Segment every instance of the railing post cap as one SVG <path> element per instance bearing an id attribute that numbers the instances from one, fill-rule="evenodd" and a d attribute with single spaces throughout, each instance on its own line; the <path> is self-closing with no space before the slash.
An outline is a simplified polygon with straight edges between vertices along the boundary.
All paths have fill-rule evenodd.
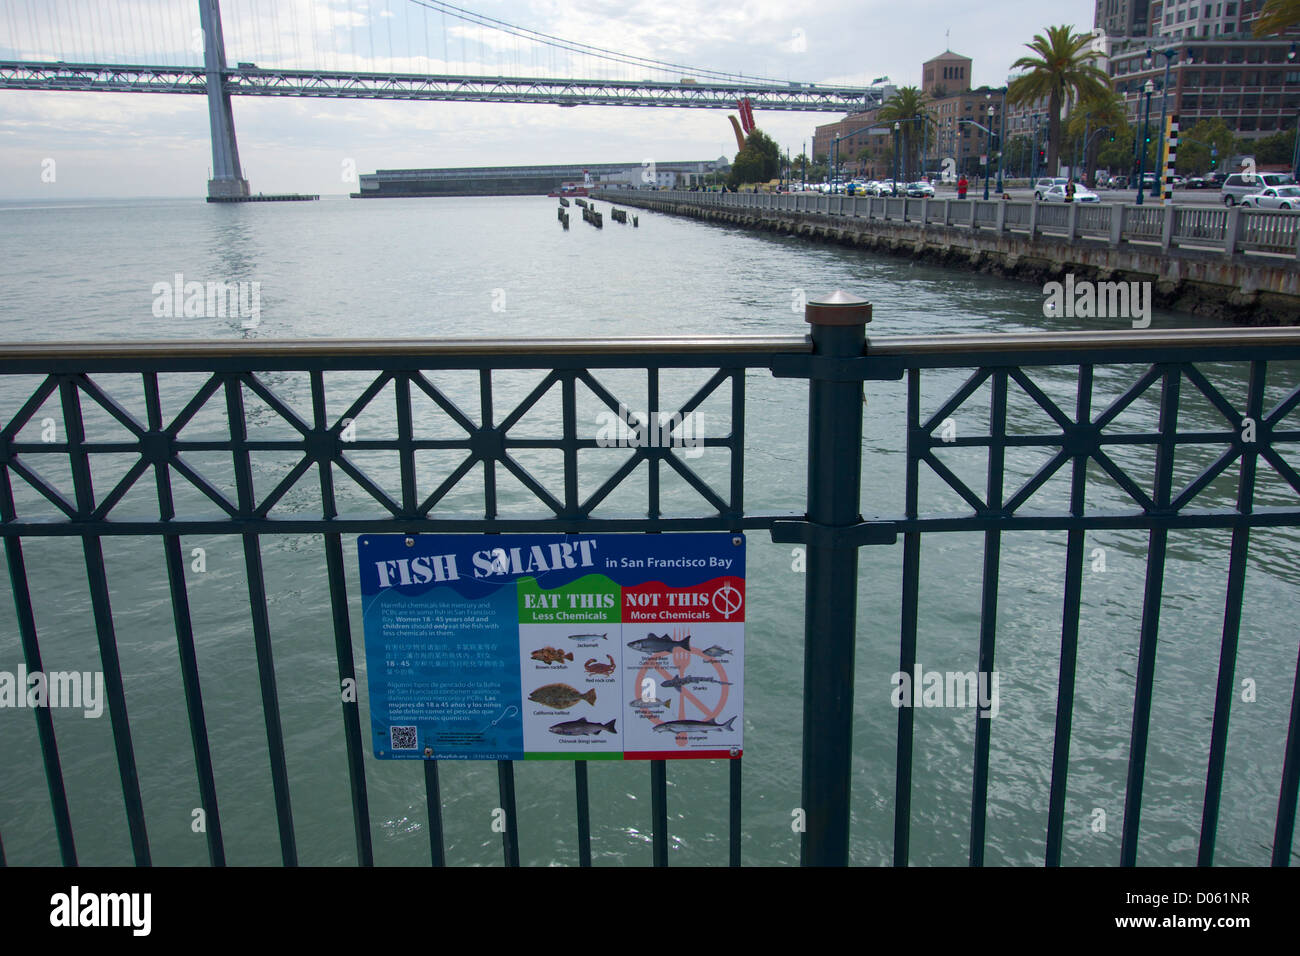
<path id="1" fill-rule="evenodd" d="M 843 326 L 864 325 L 872 321 L 872 305 L 866 300 L 842 290 L 837 290 L 821 298 L 805 302 L 805 321 L 813 325 L 834 326 Z"/>

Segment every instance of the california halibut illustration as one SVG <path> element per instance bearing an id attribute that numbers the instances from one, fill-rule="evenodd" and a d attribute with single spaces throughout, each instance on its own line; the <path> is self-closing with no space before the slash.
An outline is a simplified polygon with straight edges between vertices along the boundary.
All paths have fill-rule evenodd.
<path id="1" fill-rule="evenodd" d="M 583 693 L 566 684 L 556 683 L 542 686 L 530 693 L 529 700 L 558 710 L 570 708 L 580 700 L 585 700 L 590 704 L 594 706 L 596 702 L 596 689 Z"/>

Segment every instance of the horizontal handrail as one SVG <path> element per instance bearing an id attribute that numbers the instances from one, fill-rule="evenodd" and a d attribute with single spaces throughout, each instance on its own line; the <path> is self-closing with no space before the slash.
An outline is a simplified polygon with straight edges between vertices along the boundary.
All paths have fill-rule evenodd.
<path id="1" fill-rule="evenodd" d="M 1276 255 L 1281 262 L 1300 260 L 1300 220 L 1290 211 L 1247 208 L 1238 205 L 1231 208 L 1166 205 L 1145 205 L 1109 203 L 1060 205 L 1036 200 L 930 198 L 912 199 L 891 196 L 851 198 L 843 195 L 780 194 L 764 198 L 751 193 L 727 194 L 683 191 L 629 192 L 605 190 L 597 197 L 615 203 L 641 204 L 657 202 L 688 203 L 692 205 L 802 213 L 874 221 L 910 221 L 977 230 L 1028 232 L 1031 239 L 1043 234 L 1074 240 L 1084 238 L 1116 247 L 1127 242 L 1168 251 L 1186 245 L 1200 252 L 1217 251 L 1230 255 L 1248 250 Z M 914 215 L 909 204 L 920 204 L 921 214 Z M 942 212 L 937 216 L 929 211 L 937 206 Z"/>

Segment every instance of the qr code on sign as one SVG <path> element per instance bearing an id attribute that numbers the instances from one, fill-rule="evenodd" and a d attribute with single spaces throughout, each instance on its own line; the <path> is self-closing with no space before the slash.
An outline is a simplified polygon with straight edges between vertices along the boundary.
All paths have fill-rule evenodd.
<path id="1" fill-rule="evenodd" d="M 417 728 L 413 726 L 390 726 L 390 741 L 392 750 L 417 750 Z"/>

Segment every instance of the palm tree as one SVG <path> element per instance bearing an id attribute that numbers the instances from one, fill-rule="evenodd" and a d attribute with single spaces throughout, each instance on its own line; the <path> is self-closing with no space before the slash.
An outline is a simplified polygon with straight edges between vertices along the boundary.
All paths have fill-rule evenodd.
<path id="1" fill-rule="evenodd" d="M 926 105 L 927 98 L 917 87 L 900 87 L 878 112 L 878 119 L 883 122 L 899 124 L 902 141 L 903 168 L 900 172 L 904 181 L 910 179 L 907 171 L 911 158 L 911 147 L 924 127 L 934 129 L 935 122 Z"/>
<path id="2" fill-rule="evenodd" d="M 1092 34 L 1075 34 L 1069 25 L 1047 27 L 1046 35 L 1036 35 L 1033 42 L 1025 45 L 1037 56 L 1026 56 L 1015 61 L 1012 68 L 1027 71 L 1009 81 L 1007 97 L 1009 104 L 1023 104 L 1047 97 L 1049 128 L 1047 170 L 1057 170 L 1061 144 L 1061 114 L 1063 106 L 1074 100 L 1102 98 L 1110 89 L 1108 75 L 1089 62 L 1099 54 L 1088 48 L 1093 42 Z"/>
<path id="3" fill-rule="evenodd" d="M 1253 24 L 1253 35 L 1257 37 L 1280 34 L 1290 27 L 1300 23 L 1300 0 L 1267 0 L 1262 8 L 1260 17 Z"/>
<path id="4" fill-rule="evenodd" d="M 1102 96 L 1082 99 L 1070 113 L 1066 125 L 1066 133 L 1070 139 L 1079 141 L 1086 151 L 1083 158 L 1085 179 L 1092 183 L 1092 174 L 1097 164 L 1096 159 L 1101 146 L 1100 130 L 1108 130 L 1117 134 L 1128 127 L 1126 108 L 1123 99 L 1108 88 Z M 1086 135 L 1092 142 L 1083 142 Z"/>

